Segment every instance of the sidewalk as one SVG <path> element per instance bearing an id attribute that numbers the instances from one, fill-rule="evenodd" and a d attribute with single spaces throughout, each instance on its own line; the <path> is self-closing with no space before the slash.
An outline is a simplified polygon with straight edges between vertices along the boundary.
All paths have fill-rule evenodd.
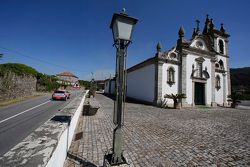
<path id="1" fill-rule="evenodd" d="M 139 104 L 127 103 L 125 111 L 125 125 L 123 129 L 124 139 L 124 154 L 130 164 L 131 167 L 158 167 L 181 166 L 250 166 L 250 113 L 248 110 L 216 108 L 179 110 L 165 109 Z M 103 166 L 103 159 L 105 152 L 112 147 L 112 134 L 114 126 L 112 121 L 113 105 L 112 100 L 98 93 L 96 97 L 101 106 L 96 115 L 92 116 L 81 116 L 79 119 L 78 129 L 76 131 L 76 137 L 80 139 L 72 142 L 68 157 L 63 166 L 68 167 Z"/>
<path id="2" fill-rule="evenodd" d="M 113 104 L 111 100 L 104 98 L 107 103 L 107 107 L 103 107 L 99 109 L 96 115 L 92 116 L 80 116 L 77 129 L 74 134 L 79 134 L 80 139 L 72 142 L 67 160 L 66 159 L 64 167 L 77 167 L 88 166 L 92 167 L 98 166 L 102 166 L 104 154 L 107 150 L 111 148 L 112 144 L 112 134 L 113 124 L 111 120 L 112 109 L 111 105 Z M 98 93 L 97 96 L 101 96 Z M 104 110 L 108 112 L 106 114 Z"/>

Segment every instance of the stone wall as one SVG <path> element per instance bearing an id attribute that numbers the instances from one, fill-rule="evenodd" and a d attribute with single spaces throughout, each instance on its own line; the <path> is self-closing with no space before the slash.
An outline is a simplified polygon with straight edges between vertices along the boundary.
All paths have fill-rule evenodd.
<path id="1" fill-rule="evenodd" d="M 36 86 L 37 80 L 35 77 L 23 75 L 18 75 L 12 72 L 7 72 L 2 76 L 0 76 L 0 101 L 2 100 L 13 99 L 18 97 L 22 97 L 32 95 L 36 90 Z"/>

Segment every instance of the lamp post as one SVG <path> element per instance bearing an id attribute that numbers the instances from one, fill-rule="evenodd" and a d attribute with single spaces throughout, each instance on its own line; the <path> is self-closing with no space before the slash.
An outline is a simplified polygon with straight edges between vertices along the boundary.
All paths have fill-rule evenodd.
<path id="1" fill-rule="evenodd" d="M 114 42 L 114 46 L 115 46 L 117 51 L 116 56 L 116 89 L 115 93 L 116 99 L 114 105 L 113 123 L 115 124 L 115 128 L 113 132 L 113 142 L 112 153 L 108 155 L 107 159 L 112 167 L 113 166 L 121 164 L 126 164 L 126 160 L 123 156 L 123 152 L 122 148 L 123 142 L 122 131 L 121 129 L 123 125 L 124 119 L 124 105 L 126 89 L 126 64 L 127 48 L 130 43 L 132 38 L 132 34 L 134 27 L 138 20 L 135 18 L 129 16 L 125 13 L 125 9 L 120 13 L 114 13 L 110 26 L 112 30 Z"/>

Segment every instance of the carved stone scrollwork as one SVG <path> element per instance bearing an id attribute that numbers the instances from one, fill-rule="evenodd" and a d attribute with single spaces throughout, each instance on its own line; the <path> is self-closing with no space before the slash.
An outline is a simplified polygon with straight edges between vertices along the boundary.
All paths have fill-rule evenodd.
<path id="1" fill-rule="evenodd" d="M 204 68 L 206 69 L 202 71 L 202 75 L 201 76 L 197 76 L 195 75 L 198 70 L 197 68 L 196 70 L 193 63 L 192 68 L 191 78 L 199 79 L 203 79 L 204 80 L 205 79 L 206 80 L 210 78 L 210 76 L 207 70 L 207 67 Z"/>
<path id="2" fill-rule="evenodd" d="M 168 83 L 170 87 L 176 83 L 173 81 L 167 81 L 167 83 Z"/>
<path id="3" fill-rule="evenodd" d="M 217 75 L 215 79 L 215 83 L 216 81 L 215 86 L 215 87 L 217 91 L 221 88 L 221 80 L 219 75 Z"/>

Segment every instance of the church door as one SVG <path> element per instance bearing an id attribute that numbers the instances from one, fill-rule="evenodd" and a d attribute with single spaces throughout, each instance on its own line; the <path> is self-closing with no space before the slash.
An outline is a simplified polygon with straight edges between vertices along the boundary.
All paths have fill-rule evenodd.
<path id="1" fill-rule="evenodd" d="M 203 83 L 195 82 L 195 95 L 194 99 L 195 101 L 195 105 L 205 105 L 205 84 Z"/>

